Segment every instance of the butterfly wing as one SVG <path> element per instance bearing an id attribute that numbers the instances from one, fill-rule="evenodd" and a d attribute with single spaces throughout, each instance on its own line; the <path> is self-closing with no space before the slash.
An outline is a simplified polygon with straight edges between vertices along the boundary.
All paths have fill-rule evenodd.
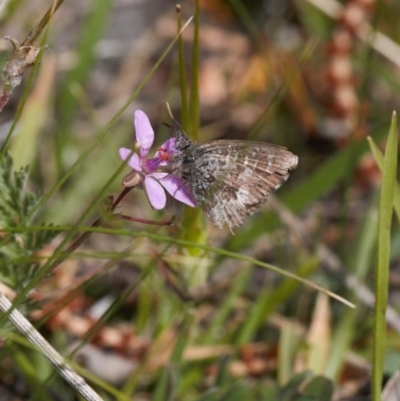
<path id="1" fill-rule="evenodd" d="M 199 145 L 196 150 L 191 180 L 193 192 L 197 202 L 203 209 L 208 217 L 215 226 L 222 228 L 226 222 L 231 230 L 235 227 L 241 225 L 244 217 L 250 215 L 259 210 L 266 200 L 269 193 L 274 190 L 278 189 L 289 176 L 289 171 L 297 166 L 299 158 L 284 148 L 260 142 L 242 141 L 232 141 L 218 140 Z"/>

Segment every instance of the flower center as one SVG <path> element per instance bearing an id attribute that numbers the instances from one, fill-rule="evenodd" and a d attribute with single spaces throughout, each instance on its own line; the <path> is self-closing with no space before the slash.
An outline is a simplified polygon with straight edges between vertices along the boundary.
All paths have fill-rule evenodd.
<path id="1" fill-rule="evenodd" d="M 143 159 L 142 162 L 142 167 L 143 171 L 147 174 L 150 174 L 156 171 L 158 167 L 161 162 L 161 159 L 157 157 L 155 158 L 147 159 Z"/>

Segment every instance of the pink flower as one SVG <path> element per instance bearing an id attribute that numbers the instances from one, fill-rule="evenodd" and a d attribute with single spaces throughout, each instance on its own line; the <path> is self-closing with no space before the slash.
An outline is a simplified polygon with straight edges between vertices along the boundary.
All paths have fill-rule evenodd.
<path id="1" fill-rule="evenodd" d="M 136 133 L 136 140 L 135 147 L 138 147 L 140 156 L 131 150 L 126 148 L 120 148 L 119 153 L 121 158 L 126 161 L 133 170 L 128 176 L 129 178 L 124 180 L 123 185 L 128 186 L 132 186 L 142 181 L 148 198 L 151 205 L 154 209 L 164 209 L 167 200 L 165 190 L 172 196 L 179 201 L 188 205 L 194 207 L 195 203 L 189 187 L 178 178 L 167 172 L 157 171 L 160 166 L 168 166 L 170 161 L 170 157 L 175 151 L 175 138 L 171 138 L 160 147 L 153 158 L 147 158 L 148 153 L 154 142 L 154 132 L 147 116 L 143 111 L 137 110 L 134 115 L 134 122 Z"/>

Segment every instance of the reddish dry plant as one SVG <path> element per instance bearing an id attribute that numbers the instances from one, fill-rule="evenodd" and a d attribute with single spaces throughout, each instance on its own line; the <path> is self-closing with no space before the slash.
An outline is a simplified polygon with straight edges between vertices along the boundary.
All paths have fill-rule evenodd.
<path id="1" fill-rule="evenodd" d="M 357 37 L 365 30 L 367 21 L 370 15 L 373 4 L 373 0 L 349 0 L 337 18 L 337 24 L 333 32 L 331 40 L 327 47 L 330 58 L 326 74 L 329 85 L 329 93 L 327 97 L 327 102 L 329 110 L 329 116 L 325 125 L 327 135 L 337 139 L 339 143 L 348 141 L 351 133 L 354 138 L 364 138 L 365 128 L 362 121 L 365 113 L 365 105 L 360 104 L 357 94 L 357 77 L 352 64 L 352 57 L 356 44 Z"/>

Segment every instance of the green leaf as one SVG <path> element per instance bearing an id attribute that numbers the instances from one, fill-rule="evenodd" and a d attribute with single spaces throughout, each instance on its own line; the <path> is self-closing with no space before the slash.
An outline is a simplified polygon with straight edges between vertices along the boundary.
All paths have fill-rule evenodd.
<path id="1" fill-rule="evenodd" d="M 289 383 L 286 384 L 280 392 L 279 399 L 281 401 L 287 401 L 294 400 L 296 395 L 299 394 L 299 388 L 302 383 L 308 378 L 311 376 L 311 372 L 308 371 L 304 371 L 293 376 Z"/>
<path id="2" fill-rule="evenodd" d="M 326 378 L 322 376 L 316 376 L 307 384 L 302 393 L 306 396 L 311 396 L 310 400 L 321 401 L 330 401 L 333 395 L 333 385 L 331 381 Z"/>

